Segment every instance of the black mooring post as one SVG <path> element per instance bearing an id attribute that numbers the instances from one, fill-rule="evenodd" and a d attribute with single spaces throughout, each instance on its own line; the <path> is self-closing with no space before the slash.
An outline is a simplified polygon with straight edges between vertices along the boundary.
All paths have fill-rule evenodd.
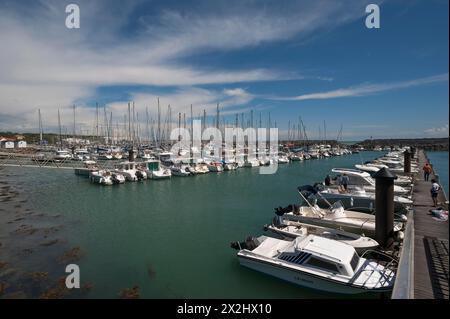
<path id="1" fill-rule="evenodd" d="M 404 173 L 411 173 L 411 154 L 407 149 L 404 153 Z"/>
<path id="2" fill-rule="evenodd" d="M 131 149 L 129 150 L 129 154 L 128 158 L 129 162 L 133 162 L 134 161 L 133 150 L 134 149 Z"/>
<path id="3" fill-rule="evenodd" d="M 376 221 L 375 232 L 375 238 L 381 247 L 387 248 L 393 243 L 394 217 L 394 180 L 398 178 L 390 172 L 388 168 L 383 168 L 373 175 L 376 181 L 375 196 L 375 204 L 376 210 L 375 217 Z"/>

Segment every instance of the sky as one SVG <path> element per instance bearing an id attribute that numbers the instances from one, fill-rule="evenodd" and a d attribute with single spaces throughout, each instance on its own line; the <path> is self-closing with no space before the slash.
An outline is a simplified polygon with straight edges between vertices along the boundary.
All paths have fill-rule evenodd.
<path id="1" fill-rule="evenodd" d="M 41 112 L 44 132 L 57 132 L 59 108 L 64 129 L 71 131 L 73 124 L 73 105 L 76 105 L 76 133 L 93 134 L 96 118 L 96 102 L 100 105 L 100 122 L 112 112 L 113 124 L 121 126 L 128 111 L 128 102 L 134 102 L 141 123 L 145 124 L 147 108 L 151 120 L 157 118 L 157 101 L 159 97 L 162 119 L 166 116 L 169 104 L 175 121 L 178 113 L 185 113 L 189 120 L 191 103 L 194 117 L 199 117 L 205 109 L 210 122 L 216 113 L 217 102 L 226 123 L 234 123 L 236 114 L 248 121 L 253 110 L 255 123 L 261 114 L 263 125 L 267 125 L 269 114 L 273 125 L 279 128 L 281 136 L 286 135 L 289 125 L 297 125 L 301 116 L 309 138 L 323 138 L 336 139 L 342 126 L 342 139 L 444 137 L 449 135 L 449 93 L 448 89 L 449 55 L 449 2 L 445 0 L 399 0 L 267 1 L 261 0 L 215 1 L 75 1 L 80 9 L 80 29 L 69 29 L 65 26 L 67 1 L 24 1 L 0 0 L 0 131 L 38 132 L 38 108 Z M 380 29 L 369 29 L 365 26 L 366 6 L 372 2 L 380 6 Z"/>

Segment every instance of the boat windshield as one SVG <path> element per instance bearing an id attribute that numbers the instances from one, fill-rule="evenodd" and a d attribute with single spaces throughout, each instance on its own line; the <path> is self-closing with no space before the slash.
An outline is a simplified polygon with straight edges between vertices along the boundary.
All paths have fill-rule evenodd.
<path id="1" fill-rule="evenodd" d="M 353 270 L 354 271 L 355 271 L 358 265 L 359 261 L 359 257 L 356 252 L 355 252 L 352 258 L 350 263 Z"/>
<path id="2" fill-rule="evenodd" d="M 343 205 L 341 201 L 336 201 L 336 203 L 335 201 L 331 207 L 331 211 L 332 209 L 333 211 L 337 209 L 343 208 Z"/>

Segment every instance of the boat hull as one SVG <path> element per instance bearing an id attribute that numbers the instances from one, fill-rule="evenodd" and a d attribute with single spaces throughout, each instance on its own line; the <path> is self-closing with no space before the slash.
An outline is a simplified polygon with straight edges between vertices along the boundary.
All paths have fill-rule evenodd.
<path id="1" fill-rule="evenodd" d="M 383 292 L 378 290 L 370 290 L 359 287 L 348 285 L 347 284 L 320 278 L 301 271 L 291 269 L 278 264 L 253 258 L 250 256 L 239 253 L 238 256 L 239 261 L 242 266 L 252 269 L 297 285 L 317 290 L 340 294 L 355 294 L 366 293 L 370 291 L 374 291 Z M 391 289 L 387 289 L 383 291 L 388 291 Z"/>

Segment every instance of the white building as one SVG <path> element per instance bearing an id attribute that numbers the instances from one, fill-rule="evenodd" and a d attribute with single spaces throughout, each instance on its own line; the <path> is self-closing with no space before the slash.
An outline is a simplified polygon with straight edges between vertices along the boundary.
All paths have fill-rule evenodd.
<path id="1" fill-rule="evenodd" d="M 13 149 L 14 147 L 14 141 L 6 140 L 2 142 L 2 148 L 9 149 Z"/>
<path id="2" fill-rule="evenodd" d="M 26 148 L 27 146 L 27 142 L 22 140 L 21 140 L 17 142 L 17 148 Z"/>

